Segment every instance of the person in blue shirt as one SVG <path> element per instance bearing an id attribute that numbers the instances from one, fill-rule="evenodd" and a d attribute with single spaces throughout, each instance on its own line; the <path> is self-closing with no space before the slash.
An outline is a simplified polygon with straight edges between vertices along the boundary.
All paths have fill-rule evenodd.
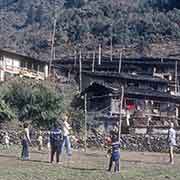
<path id="1" fill-rule="evenodd" d="M 50 134 L 50 140 L 51 152 L 50 159 L 50 163 L 52 163 L 54 159 L 54 155 L 56 154 L 56 162 L 59 163 L 59 158 L 61 150 L 62 140 L 62 133 L 60 128 L 59 128 L 57 123 L 55 123 L 53 128 L 51 129 Z"/>
<path id="2" fill-rule="evenodd" d="M 115 165 L 114 168 L 114 172 L 119 172 L 120 170 L 119 166 L 120 154 L 120 142 L 118 141 L 118 137 L 117 135 L 113 135 L 112 140 L 111 148 L 111 152 L 109 153 L 111 153 L 110 158 L 108 171 L 111 171 L 111 169 L 114 161 Z"/>

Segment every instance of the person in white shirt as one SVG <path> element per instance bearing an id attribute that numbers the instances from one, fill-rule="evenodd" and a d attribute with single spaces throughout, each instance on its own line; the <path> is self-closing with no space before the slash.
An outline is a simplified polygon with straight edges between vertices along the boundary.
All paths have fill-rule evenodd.
<path id="1" fill-rule="evenodd" d="M 61 148 L 61 153 L 63 153 L 64 149 L 64 145 L 66 148 L 66 152 L 68 155 L 69 156 L 73 155 L 72 154 L 71 148 L 70 137 L 69 138 L 71 128 L 68 122 L 67 123 L 68 117 L 67 115 L 64 115 L 63 119 L 64 117 L 64 119 L 61 125 L 62 125 L 63 139 L 63 140 Z"/>
<path id="2" fill-rule="evenodd" d="M 6 133 L 5 131 L 5 133 L 4 137 L 3 137 L 6 148 L 9 149 L 10 138 L 7 131 Z"/>
<path id="3" fill-rule="evenodd" d="M 168 139 L 169 151 L 170 163 L 173 164 L 174 164 L 174 151 L 173 153 L 174 149 L 174 146 L 176 146 L 176 132 L 174 128 L 174 125 L 171 121 L 170 125 L 170 129 L 168 131 Z"/>

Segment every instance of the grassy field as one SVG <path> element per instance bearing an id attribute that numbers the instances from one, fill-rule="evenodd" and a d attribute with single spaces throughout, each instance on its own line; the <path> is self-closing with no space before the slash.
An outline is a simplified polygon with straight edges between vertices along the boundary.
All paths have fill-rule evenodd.
<path id="1" fill-rule="evenodd" d="M 126 152 L 121 152 L 121 173 L 117 174 L 106 172 L 108 161 L 104 153 L 98 151 L 94 151 L 90 150 L 86 153 L 79 151 L 74 151 L 72 159 L 70 160 L 65 157 L 62 159 L 63 163 L 62 165 L 52 164 L 48 164 L 48 154 L 47 150 L 39 152 L 35 149 L 31 150 L 31 161 L 22 161 L 18 159 L 20 152 L 20 147 L 12 147 L 8 152 L 0 146 L 0 180 L 65 180 L 117 180 L 145 180 L 162 180 L 167 179 L 180 180 L 180 173 L 179 169 L 180 165 L 180 155 L 176 155 L 176 162 L 173 166 L 168 164 L 168 158 L 167 154 L 154 153 Z"/>

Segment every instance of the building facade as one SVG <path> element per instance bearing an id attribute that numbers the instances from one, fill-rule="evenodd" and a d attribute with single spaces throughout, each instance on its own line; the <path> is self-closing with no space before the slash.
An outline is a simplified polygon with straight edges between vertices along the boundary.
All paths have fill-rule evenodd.
<path id="1" fill-rule="evenodd" d="M 48 76 L 48 63 L 43 61 L 26 56 L 22 55 L 16 53 L 3 50 L 0 50 L 0 81 L 4 81 L 13 76 L 17 76 L 31 78 L 39 80 L 45 80 Z"/>
<path id="2" fill-rule="evenodd" d="M 164 128 L 168 126 L 170 121 L 173 121 L 177 127 L 180 127 L 180 60 L 177 59 L 144 57 L 140 58 L 123 58 L 121 59 L 114 57 L 112 62 L 108 57 L 101 57 L 101 63 L 98 62 L 98 55 L 94 58 L 81 58 L 66 58 L 55 62 L 55 66 L 57 70 L 65 72 L 64 74 L 72 73 L 77 81 L 80 85 L 80 91 L 87 92 L 88 100 L 89 122 L 92 122 L 92 126 L 96 124 L 92 120 L 97 120 L 96 122 L 100 124 L 104 123 L 104 126 L 118 122 L 119 118 L 120 91 L 122 85 L 124 88 L 125 94 L 123 102 L 123 107 L 122 111 L 123 117 L 123 126 L 125 130 L 127 127 L 140 128 L 140 129 L 149 127 L 160 128 Z"/>

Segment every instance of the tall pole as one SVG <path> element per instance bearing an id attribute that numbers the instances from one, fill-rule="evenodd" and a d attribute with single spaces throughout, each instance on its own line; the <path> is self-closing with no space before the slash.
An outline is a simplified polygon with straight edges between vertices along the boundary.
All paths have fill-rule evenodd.
<path id="1" fill-rule="evenodd" d="M 122 119 L 122 110 L 123 106 L 124 92 L 124 87 L 122 84 L 121 89 L 121 96 L 120 103 L 119 114 L 120 112 L 119 117 L 119 131 L 118 131 L 119 133 L 118 138 L 119 136 L 119 140 L 120 142 L 121 133 Z"/>
<path id="2" fill-rule="evenodd" d="M 96 71 L 95 70 L 95 50 L 93 53 L 93 57 L 92 68 L 92 72 Z"/>
<path id="3" fill-rule="evenodd" d="M 176 59 L 175 68 L 175 93 L 177 96 L 177 86 L 178 80 L 177 75 L 178 77 L 177 73 L 178 61 Z"/>
<path id="4" fill-rule="evenodd" d="M 120 74 L 121 70 L 122 60 L 122 51 L 120 52 L 119 61 L 119 66 L 118 71 Z"/>
<path id="5" fill-rule="evenodd" d="M 56 49 L 54 45 L 53 50 L 53 60 L 57 59 L 56 58 Z"/>
<path id="6" fill-rule="evenodd" d="M 101 48 L 101 44 L 99 44 L 99 53 L 98 64 L 101 65 L 101 54 L 102 52 Z"/>
<path id="7" fill-rule="evenodd" d="M 51 72 L 52 61 L 53 61 L 54 47 L 55 38 L 56 28 L 56 21 L 57 23 L 56 18 L 55 16 L 53 27 L 53 30 L 51 40 L 51 55 L 49 63 L 49 76 Z"/>
<path id="8" fill-rule="evenodd" d="M 76 66 L 77 62 L 76 63 L 77 59 L 77 53 L 75 49 L 74 54 L 74 66 Z"/>
<path id="9" fill-rule="evenodd" d="M 83 135 L 85 135 L 84 142 L 85 147 L 83 148 L 85 148 L 85 152 L 87 152 L 87 94 L 85 94 L 84 99 L 85 99 L 84 104 L 85 108 L 84 106 L 85 112 L 85 123 L 84 130 L 85 134 Z"/>
<path id="10" fill-rule="evenodd" d="M 80 49 L 79 60 L 79 79 L 80 83 L 79 81 L 80 85 L 79 83 L 80 92 L 82 92 L 82 56 L 81 51 Z"/>
<path id="11" fill-rule="evenodd" d="M 56 57 L 56 50 L 54 45 L 53 48 L 53 56 L 52 61 L 54 61 Z M 53 69 L 53 74 L 52 75 L 54 81 L 55 79 L 55 69 Z"/>
<path id="12" fill-rule="evenodd" d="M 110 56 L 110 60 L 112 63 L 113 57 L 113 25 L 111 23 L 111 33 L 110 46 L 110 52 L 111 50 L 110 54 L 111 52 Z"/>

